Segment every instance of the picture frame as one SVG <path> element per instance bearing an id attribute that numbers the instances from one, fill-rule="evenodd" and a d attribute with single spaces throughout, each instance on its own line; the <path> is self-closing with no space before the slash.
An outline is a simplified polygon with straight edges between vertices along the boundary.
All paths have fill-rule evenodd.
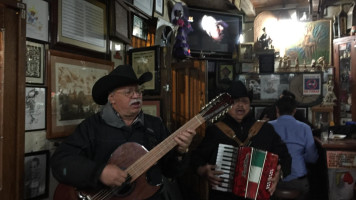
<path id="1" fill-rule="evenodd" d="M 53 23 L 54 35 L 52 36 L 54 45 L 59 45 L 63 44 L 101 53 L 107 53 L 107 33 L 106 10 L 106 5 L 98 1 L 92 0 L 81 1 L 61 0 L 52 0 L 53 18 Z M 74 24 L 81 24 L 84 28 L 79 29 Z"/>
<path id="2" fill-rule="evenodd" d="M 312 125 L 318 129 L 318 128 L 323 127 L 327 127 L 332 120 L 333 122 L 333 106 L 324 106 L 316 105 L 318 106 L 314 106 L 311 108 L 312 114 Z"/>
<path id="3" fill-rule="evenodd" d="M 153 15 L 153 13 L 154 9 L 153 11 L 154 0 L 133 0 L 133 5 L 144 14 L 148 16 L 150 19 Z"/>
<path id="4" fill-rule="evenodd" d="M 110 25 L 111 35 L 114 37 L 127 44 L 131 44 L 132 22 L 131 13 L 129 7 L 122 1 L 124 0 L 117 0 L 113 1 L 110 1 L 111 5 L 110 8 Z"/>
<path id="5" fill-rule="evenodd" d="M 162 16 L 163 16 L 164 12 L 164 0 L 155 0 L 155 12 Z"/>
<path id="6" fill-rule="evenodd" d="M 322 87 L 321 74 L 319 73 L 316 73 L 312 74 L 303 74 L 303 95 L 320 95 L 321 93 Z"/>
<path id="7" fill-rule="evenodd" d="M 254 51 L 253 53 L 254 47 L 254 43 L 250 42 L 252 43 L 240 43 L 239 46 L 239 61 L 242 62 L 253 62 L 253 57 Z"/>
<path id="8" fill-rule="evenodd" d="M 109 74 L 113 69 L 113 62 L 95 58 L 53 50 L 49 50 L 47 62 L 48 70 L 48 89 L 47 102 L 49 102 L 47 113 L 47 139 L 63 137 L 70 135 L 81 121 L 100 110 L 100 106 L 94 103 L 91 94 L 92 87 L 97 80 L 103 76 Z"/>
<path id="9" fill-rule="evenodd" d="M 25 88 L 25 131 L 29 131 L 42 130 L 46 128 L 46 88 L 44 87 L 29 87 L 29 86 Z"/>
<path id="10" fill-rule="evenodd" d="M 129 62 L 133 68 L 138 78 L 139 77 L 144 73 L 147 72 L 151 72 L 153 76 L 152 80 L 147 82 L 142 85 L 144 90 L 143 92 L 145 96 L 146 94 L 151 95 L 159 95 L 160 93 L 160 46 L 157 45 L 155 46 L 140 48 L 136 48 L 129 50 Z"/>
<path id="11" fill-rule="evenodd" d="M 44 150 L 40 151 L 33 152 L 25 153 L 24 163 L 25 171 L 25 177 L 24 196 L 26 200 L 43 199 L 49 197 L 49 150 Z"/>
<path id="12" fill-rule="evenodd" d="M 308 108 L 306 107 L 297 107 L 296 110 L 296 112 L 299 112 L 304 115 L 302 116 L 306 119 L 308 119 Z"/>
<path id="13" fill-rule="evenodd" d="M 133 15 L 133 22 L 132 35 L 139 38 L 143 40 L 147 40 L 148 30 L 148 22 L 144 19 L 136 15 Z"/>
<path id="14" fill-rule="evenodd" d="M 142 111 L 145 113 L 153 116 L 160 117 L 160 102 L 159 100 L 155 100 L 145 101 L 144 99 L 142 106 Z"/>
<path id="15" fill-rule="evenodd" d="M 45 73 L 44 69 L 45 69 L 44 65 L 45 59 L 45 45 L 41 43 L 38 43 L 30 41 L 26 41 L 26 69 L 25 73 L 26 79 L 26 83 L 35 84 L 44 84 L 44 77 Z"/>
<path id="16" fill-rule="evenodd" d="M 254 109 L 254 113 L 255 119 L 259 119 L 261 114 L 262 114 L 263 110 L 267 107 L 265 106 L 255 106 Z"/>
<path id="17" fill-rule="evenodd" d="M 216 82 L 218 88 L 227 88 L 230 84 L 230 82 L 234 80 L 235 76 L 235 68 L 233 63 L 229 62 L 217 62 L 216 65 L 216 72 L 217 79 L 216 77 L 217 82 L 217 84 Z"/>
<path id="18" fill-rule="evenodd" d="M 27 14 L 26 23 L 26 37 L 45 42 L 49 42 L 49 5 L 48 1 L 44 0 L 23 0 L 23 3 L 26 3 L 27 7 L 26 16 Z"/>

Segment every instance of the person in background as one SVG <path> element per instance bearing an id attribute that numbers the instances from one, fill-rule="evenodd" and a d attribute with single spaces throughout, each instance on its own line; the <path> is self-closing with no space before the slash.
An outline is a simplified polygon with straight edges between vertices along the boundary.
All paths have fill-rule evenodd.
<path id="1" fill-rule="evenodd" d="M 308 180 L 307 173 L 308 173 L 306 163 L 316 163 L 318 158 L 318 153 L 317 148 L 314 141 L 311 128 L 307 124 L 297 120 L 293 116 L 296 111 L 296 101 L 294 96 L 288 95 L 283 95 L 276 103 L 277 116 L 278 118 L 269 122 L 274 128 L 278 134 L 286 144 L 289 152 L 292 158 L 292 168 L 291 173 L 278 183 L 278 187 L 295 189 L 299 190 L 301 194 L 298 199 L 309 199 L 309 191 L 310 185 Z"/>
<path id="2" fill-rule="evenodd" d="M 265 108 L 260 115 L 259 119 L 262 120 L 270 121 L 271 120 L 275 120 L 277 117 L 276 109 L 276 105 L 275 104 L 271 106 Z M 298 120 L 307 124 L 312 128 L 313 128 L 313 126 L 307 119 L 304 115 L 304 113 L 298 110 L 295 111 L 294 117 Z M 282 93 L 279 98 L 283 97 L 284 96 L 290 96 L 295 99 L 295 95 L 291 92 L 287 90 L 283 90 Z"/>
<path id="3" fill-rule="evenodd" d="M 248 146 L 277 154 L 279 157 L 279 164 L 275 175 L 272 179 L 272 185 L 269 191 L 272 195 L 282 173 L 286 175 L 290 174 L 291 159 L 286 146 L 270 124 L 264 123 L 258 133 L 254 136 L 250 138 L 248 135 L 249 131 L 256 121 L 251 111 L 252 91 L 247 91 L 246 86 L 240 81 L 233 81 L 228 90 L 234 100 L 232 107 L 220 122 L 222 122 L 232 129 L 235 138 L 237 138 L 238 142 L 225 134 L 215 123 L 207 127 L 205 136 L 199 145 L 192 153 L 192 169 L 200 176 L 206 178 L 210 186 L 209 193 L 209 199 L 216 200 L 245 199 L 235 195 L 231 192 L 224 192 L 212 189 L 212 188 L 221 184 L 224 179 L 219 177 L 223 172 L 218 170 L 216 165 L 216 158 L 219 144 L 226 144 L 238 147 L 243 146 Z"/>
<path id="4" fill-rule="evenodd" d="M 142 149 L 142 146 L 149 151 L 165 139 L 170 134 L 160 118 L 142 113 L 142 92 L 139 86 L 152 79 L 152 75 L 149 71 L 137 78 L 131 66 L 127 65 L 117 67 L 107 75 L 99 79 L 94 85 L 92 89 L 92 96 L 94 101 L 98 104 L 103 106 L 101 111 L 86 119 L 78 125 L 74 132 L 57 148 L 51 159 L 51 167 L 55 178 L 61 183 L 75 187 L 81 190 L 90 190 L 94 191 L 102 189 L 124 186 L 130 181 L 130 177 L 135 174 L 130 174 L 115 163 L 107 162 L 111 158 L 119 155 L 121 160 L 129 162 L 140 152 L 133 149 L 129 150 L 120 154 L 112 154 L 115 150 L 129 142 L 137 143 Z M 178 133 L 174 140 L 177 145 L 147 171 L 146 176 L 148 182 L 153 185 L 163 185 L 160 189 L 147 199 L 164 199 L 165 194 L 164 183 L 165 177 L 171 177 L 180 176 L 189 165 L 189 158 L 186 154 L 193 137 L 196 133 L 195 130 L 188 129 Z M 146 192 L 144 188 L 140 188 L 138 193 Z M 138 190 L 137 188 L 133 188 L 134 192 Z"/>

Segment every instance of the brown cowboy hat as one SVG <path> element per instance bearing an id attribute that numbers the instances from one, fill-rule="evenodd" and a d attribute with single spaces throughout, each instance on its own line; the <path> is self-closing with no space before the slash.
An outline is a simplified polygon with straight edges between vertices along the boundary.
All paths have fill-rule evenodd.
<path id="1" fill-rule="evenodd" d="M 109 93 L 116 89 L 116 88 L 131 85 L 137 84 L 140 85 L 151 80 L 153 76 L 151 72 L 147 72 L 143 73 L 138 79 L 133 69 L 130 65 L 119 65 L 111 72 L 109 74 L 102 77 L 95 83 L 92 89 L 92 95 L 93 99 L 97 104 L 102 105 L 106 104 L 107 102 Z"/>

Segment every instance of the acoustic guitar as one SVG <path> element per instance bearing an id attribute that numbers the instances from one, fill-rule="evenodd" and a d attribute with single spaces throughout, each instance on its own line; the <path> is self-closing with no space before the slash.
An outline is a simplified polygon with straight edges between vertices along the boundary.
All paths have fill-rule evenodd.
<path id="1" fill-rule="evenodd" d="M 218 96 L 210 102 L 194 117 L 173 133 L 149 152 L 140 144 L 131 142 L 123 144 L 116 149 L 111 156 L 109 163 L 114 164 L 123 169 L 129 174 L 129 177 L 123 185 L 119 187 L 106 188 L 96 192 L 79 191 L 72 187 L 64 184 L 59 184 L 56 189 L 54 196 L 54 200 L 102 200 L 106 199 L 115 200 L 140 200 L 149 198 L 159 190 L 160 186 L 152 185 L 147 182 L 146 177 L 146 171 L 156 163 L 160 159 L 177 145 L 174 139 L 180 132 L 189 129 L 195 129 L 208 120 L 212 120 L 216 119 L 227 112 L 230 108 L 233 102 L 233 100 L 229 94 L 223 93 Z"/>

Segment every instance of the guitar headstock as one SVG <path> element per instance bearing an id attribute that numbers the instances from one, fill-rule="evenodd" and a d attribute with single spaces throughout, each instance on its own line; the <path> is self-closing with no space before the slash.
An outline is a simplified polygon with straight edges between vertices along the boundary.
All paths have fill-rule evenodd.
<path id="1" fill-rule="evenodd" d="M 233 100 L 229 94 L 227 93 L 222 93 L 216 97 L 211 101 L 203 107 L 199 114 L 207 121 L 207 120 L 216 119 L 220 117 L 226 113 L 231 107 L 232 103 L 233 105 Z"/>

